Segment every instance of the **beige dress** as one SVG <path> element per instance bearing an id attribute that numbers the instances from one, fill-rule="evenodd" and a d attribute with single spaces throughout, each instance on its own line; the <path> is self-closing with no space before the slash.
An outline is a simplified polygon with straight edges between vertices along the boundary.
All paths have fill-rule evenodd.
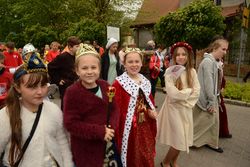
<path id="1" fill-rule="evenodd" d="M 194 84 L 193 93 L 191 88 L 188 88 L 186 78 L 186 70 L 180 75 L 183 85 L 183 90 L 178 90 L 175 86 L 175 81 L 174 77 L 170 74 L 166 74 L 165 77 L 166 86 L 167 94 L 163 105 L 160 111 L 157 122 L 157 138 L 159 143 L 169 145 L 178 150 L 185 151 L 189 152 L 189 146 L 192 146 L 193 142 L 193 121 L 192 108 L 196 103 L 198 99 L 200 91 L 200 87 L 196 72 L 193 68 L 192 71 L 192 76 Z"/>

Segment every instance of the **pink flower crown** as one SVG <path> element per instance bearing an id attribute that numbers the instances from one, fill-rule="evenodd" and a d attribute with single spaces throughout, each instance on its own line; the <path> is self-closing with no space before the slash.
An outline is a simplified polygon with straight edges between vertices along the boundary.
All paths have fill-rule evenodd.
<path id="1" fill-rule="evenodd" d="M 170 51 L 171 55 L 173 55 L 174 51 L 177 47 L 185 47 L 189 52 L 193 53 L 193 51 L 192 46 L 185 42 L 178 42 L 176 43 L 171 46 L 171 50 Z"/>

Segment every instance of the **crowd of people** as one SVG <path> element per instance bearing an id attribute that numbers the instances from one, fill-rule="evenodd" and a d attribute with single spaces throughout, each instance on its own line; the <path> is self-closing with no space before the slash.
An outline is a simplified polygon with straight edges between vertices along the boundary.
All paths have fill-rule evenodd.
<path id="1" fill-rule="evenodd" d="M 18 53 L 13 42 L 7 42 L 5 51 L 0 53 L 0 115 L 0 141 L 1 167 L 43 167 L 97 167 L 114 165 L 120 167 L 155 167 L 154 159 L 156 154 L 155 146 L 157 142 L 171 146 L 161 163 L 161 167 L 179 167 L 177 162 L 180 151 L 189 152 L 189 148 L 205 146 L 221 154 L 223 150 L 219 145 L 219 137 L 231 138 L 228 128 L 226 109 L 221 92 L 225 86 L 225 79 L 223 75 L 223 57 L 228 51 L 228 41 L 222 37 L 216 37 L 208 47 L 197 73 L 193 66 L 194 53 L 191 45 L 186 42 L 178 42 L 167 48 L 160 44 L 156 45 L 154 41 L 149 41 L 146 50 L 152 51 L 148 67 L 151 75 L 147 78 L 141 72 L 144 56 L 140 48 L 123 46 L 122 49 L 118 50 L 119 42 L 114 38 L 110 38 L 107 42 L 105 49 L 99 45 L 97 41 L 93 41 L 93 45 L 84 43 L 78 37 L 72 36 L 68 38 L 66 47 L 60 52 L 60 44 L 56 41 L 46 46 L 43 54 L 39 54 L 32 44 L 26 44 Z M 48 88 L 50 84 L 58 85 L 61 102 L 60 108 L 48 99 Z M 155 92 L 158 78 L 160 78 L 162 90 L 167 96 L 159 110 L 155 104 Z M 112 148 L 111 153 L 108 148 Z"/>

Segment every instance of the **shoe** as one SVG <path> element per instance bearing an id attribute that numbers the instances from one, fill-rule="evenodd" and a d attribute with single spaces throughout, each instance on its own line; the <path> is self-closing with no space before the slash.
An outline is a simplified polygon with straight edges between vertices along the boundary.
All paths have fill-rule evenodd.
<path id="1" fill-rule="evenodd" d="M 164 167 L 163 162 L 159 163 L 161 164 L 161 167 Z M 170 163 L 170 167 L 172 167 L 172 163 Z"/>
<path id="2" fill-rule="evenodd" d="M 221 135 L 220 138 L 232 138 L 232 134 L 228 134 L 226 135 Z"/>
<path id="3" fill-rule="evenodd" d="M 215 148 L 212 147 L 208 145 L 205 146 L 210 149 L 219 153 L 223 153 L 224 152 L 222 148 L 221 147 Z"/>

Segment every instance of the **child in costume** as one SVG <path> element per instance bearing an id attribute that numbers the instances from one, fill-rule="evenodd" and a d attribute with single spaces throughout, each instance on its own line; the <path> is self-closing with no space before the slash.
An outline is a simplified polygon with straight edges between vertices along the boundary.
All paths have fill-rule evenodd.
<path id="1" fill-rule="evenodd" d="M 120 110 L 119 127 L 116 131 L 116 137 L 118 149 L 120 151 L 123 167 L 154 167 L 155 147 L 156 123 L 156 118 L 157 114 L 155 110 L 154 102 L 153 97 L 151 93 L 151 85 L 148 79 L 146 79 L 143 75 L 139 73 L 142 66 L 142 54 L 138 48 L 127 48 L 125 52 L 124 59 L 124 66 L 126 70 L 121 76 L 117 77 L 113 85 L 116 89 L 116 98 L 118 106 L 120 106 Z"/>
<path id="2" fill-rule="evenodd" d="M 176 42 L 171 48 L 171 54 L 173 57 L 173 66 L 170 66 L 166 71 L 165 75 L 165 79 L 167 95 L 159 114 L 158 119 L 158 126 L 157 137 L 160 143 L 165 144 L 171 146 L 163 161 L 161 164 L 162 167 L 169 167 L 172 165 L 174 167 L 178 166 L 177 161 L 180 151 L 185 151 L 189 152 L 189 147 L 193 145 L 193 119 L 192 108 L 196 103 L 198 99 L 200 91 L 200 87 L 196 72 L 192 65 L 192 58 L 193 54 L 192 47 L 188 43 L 184 42 Z"/>
<path id="3" fill-rule="evenodd" d="M 16 166 L 21 167 L 59 166 L 62 167 L 73 167 L 72 157 L 68 141 L 63 126 L 63 119 L 61 111 L 55 104 L 43 99 L 47 95 L 48 87 L 47 89 L 48 78 L 46 67 L 43 62 L 36 54 L 32 54 L 27 61 L 14 72 L 13 79 L 13 83 L 8 93 L 6 100 L 6 106 L 0 112 L 0 153 L 5 152 L 3 160 L 3 164 L 8 167 Z M 31 129 L 34 129 L 34 133 L 32 133 Z"/>
<path id="4" fill-rule="evenodd" d="M 64 124 L 67 130 L 69 131 L 71 139 L 71 147 L 74 161 L 77 167 L 99 167 L 103 166 L 104 160 L 104 153 L 106 142 L 111 141 L 114 135 L 118 122 L 118 116 L 119 114 L 116 106 L 114 102 L 111 104 L 110 119 L 110 126 L 106 124 L 108 111 L 109 100 L 107 94 L 108 89 L 110 85 L 105 81 L 99 79 L 100 71 L 100 56 L 93 47 L 86 44 L 81 44 L 76 54 L 76 59 L 75 64 L 76 68 L 76 72 L 80 79 L 69 87 L 67 88 L 64 99 Z"/>

